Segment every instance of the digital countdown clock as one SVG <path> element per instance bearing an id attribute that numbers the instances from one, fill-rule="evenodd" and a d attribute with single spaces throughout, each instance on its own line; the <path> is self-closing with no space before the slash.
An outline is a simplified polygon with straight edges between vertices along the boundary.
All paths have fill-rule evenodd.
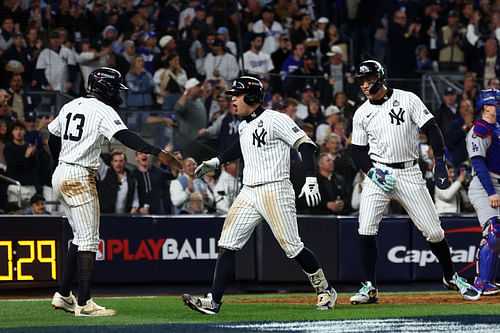
<path id="1" fill-rule="evenodd" d="M 0 290 L 15 287 L 39 287 L 56 285 L 62 268 L 62 238 L 63 234 L 62 225 L 63 221 L 60 217 L 40 216 L 18 216 L 2 215 L 0 219 L 1 232 L 0 237 Z"/>

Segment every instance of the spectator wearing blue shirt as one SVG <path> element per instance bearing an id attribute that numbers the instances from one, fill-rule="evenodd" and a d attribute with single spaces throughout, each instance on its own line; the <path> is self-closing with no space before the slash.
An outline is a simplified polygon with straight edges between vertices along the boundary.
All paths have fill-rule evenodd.
<path id="1" fill-rule="evenodd" d="M 289 75 L 293 72 L 300 68 L 303 64 L 303 56 L 305 52 L 305 46 L 301 43 L 297 43 L 294 47 L 292 54 L 283 62 L 281 69 L 280 74 L 282 78 L 282 91 L 286 91 L 287 77 Z"/>

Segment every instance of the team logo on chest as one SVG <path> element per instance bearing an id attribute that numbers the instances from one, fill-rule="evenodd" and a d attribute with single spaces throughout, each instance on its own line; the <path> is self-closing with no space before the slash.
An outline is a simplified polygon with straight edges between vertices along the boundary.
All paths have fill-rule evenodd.
<path id="1" fill-rule="evenodd" d="M 400 107 L 399 106 L 400 104 L 396 99 L 393 103 L 393 108 L 390 110 L 389 114 L 391 118 L 391 124 L 395 124 L 394 123 L 396 120 L 396 125 L 401 125 L 401 123 L 404 123 L 404 118 L 403 118 L 405 111 Z M 398 109 L 399 107 L 399 111 Z"/>
<path id="2" fill-rule="evenodd" d="M 257 145 L 257 148 L 260 148 L 261 146 L 266 144 L 265 139 L 267 132 L 264 128 L 257 128 L 253 133 L 253 145 Z"/>

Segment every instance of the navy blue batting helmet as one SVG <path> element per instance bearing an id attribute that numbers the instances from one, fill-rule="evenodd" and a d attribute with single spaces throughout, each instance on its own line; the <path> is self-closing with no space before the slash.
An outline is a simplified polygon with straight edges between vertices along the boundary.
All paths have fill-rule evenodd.
<path id="1" fill-rule="evenodd" d="M 358 68 L 357 68 L 355 76 L 357 79 L 374 76 L 375 78 L 375 82 L 369 90 L 370 94 L 376 94 L 382 87 L 386 82 L 386 75 L 383 67 L 378 61 L 374 60 L 366 60 L 359 64 Z"/>
<path id="2" fill-rule="evenodd" d="M 263 103 L 264 94 L 264 90 L 262 82 L 258 79 L 250 76 L 241 76 L 241 77 L 233 81 L 231 89 L 226 91 L 225 94 L 230 95 L 236 96 L 246 94 L 244 98 L 245 103 L 249 105 L 254 105 Z"/>
<path id="3" fill-rule="evenodd" d="M 120 72 L 112 68 L 106 67 L 100 67 L 91 72 L 88 78 L 88 92 L 92 92 L 98 95 L 102 101 L 111 106 L 115 108 L 119 106 L 122 102 L 120 97 L 119 90 L 127 90 L 128 88 L 123 84 L 123 80 L 122 76 Z"/>

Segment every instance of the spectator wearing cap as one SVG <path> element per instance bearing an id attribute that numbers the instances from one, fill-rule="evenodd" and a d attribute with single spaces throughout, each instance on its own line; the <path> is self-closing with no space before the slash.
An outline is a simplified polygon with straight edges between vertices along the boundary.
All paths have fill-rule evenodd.
<path id="1" fill-rule="evenodd" d="M 447 20 L 447 25 L 444 25 L 438 32 L 437 45 L 439 49 L 439 69 L 442 71 L 457 71 L 461 65 L 462 67 L 464 62 L 463 40 L 466 33 L 466 29 L 460 25 L 460 13 L 456 10 L 452 10 L 448 13 Z"/>
<path id="2" fill-rule="evenodd" d="M 179 137 L 181 152 L 185 155 L 189 155 L 188 147 L 198 136 L 199 130 L 207 127 L 207 112 L 201 97 L 202 92 L 201 83 L 197 78 L 191 78 L 186 82 L 184 92 L 174 107 L 174 112 L 178 115 L 179 131 Z"/>
<path id="3" fill-rule="evenodd" d="M 150 107 L 154 104 L 152 95 L 154 87 L 153 77 L 151 73 L 146 70 L 144 58 L 140 55 L 137 55 L 134 60 L 125 78 L 128 87 L 127 96 L 127 106 L 133 108 Z"/>
<path id="4" fill-rule="evenodd" d="M 111 54 L 112 56 L 112 48 L 111 41 L 107 40 L 102 44 L 100 45 L 94 42 L 87 41 L 82 42 L 81 48 L 81 52 L 78 57 L 78 62 L 80 66 L 80 70 L 84 81 L 84 90 L 86 91 L 88 87 L 88 77 L 92 71 L 100 67 L 104 67 L 109 65 Z"/>
<path id="5" fill-rule="evenodd" d="M 17 114 L 20 119 L 23 119 L 25 114 L 30 111 L 34 109 L 33 102 L 33 98 L 29 94 L 25 94 L 23 87 L 23 80 L 21 74 L 14 73 L 10 78 L 8 93 L 12 96 L 7 102 L 7 103 Z"/>
<path id="6" fill-rule="evenodd" d="M 286 91 L 288 75 L 299 68 L 303 65 L 303 57 L 305 52 L 305 48 L 304 44 L 300 43 L 294 45 L 292 53 L 286 58 L 281 67 L 280 74 L 282 82 L 282 91 L 284 92 Z"/>
<path id="7" fill-rule="evenodd" d="M 240 68 L 239 67 L 235 56 L 227 52 L 226 51 L 225 44 L 222 40 L 215 38 L 212 43 L 212 52 L 206 55 L 204 62 L 204 69 L 207 80 L 213 80 L 220 79 L 224 80 L 227 86 L 231 86 L 233 80 L 238 77 Z"/>
<path id="8" fill-rule="evenodd" d="M 262 34 L 252 33 L 250 39 L 250 49 L 243 54 L 242 69 L 246 72 L 259 75 L 263 75 L 268 77 L 268 73 L 274 69 L 274 66 L 270 55 L 262 50 L 263 43 L 263 39 Z"/>
<path id="9" fill-rule="evenodd" d="M 261 11 L 262 19 L 259 20 L 252 25 L 252 33 L 263 34 L 263 42 L 262 51 L 268 54 L 272 54 L 279 48 L 280 44 L 279 40 L 280 36 L 283 31 L 282 25 L 278 22 L 274 20 L 274 11 L 272 6 L 268 3 Z"/>
<path id="10" fill-rule="evenodd" d="M 35 157 L 36 146 L 25 142 L 24 137 L 26 130 L 24 123 L 20 121 L 15 121 L 11 130 L 13 141 L 5 145 L 4 150 L 4 155 L 7 166 L 7 176 L 20 182 L 21 184 L 21 199 L 24 201 L 29 202 L 30 198 L 37 192 L 35 185 L 35 175 L 37 168 Z M 7 189 L 8 197 L 8 201 L 17 201 L 17 185 L 9 185 Z"/>
<path id="11" fill-rule="evenodd" d="M 304 54 L 303 63 L 297 70 L 293 71 L 287 81 L 287 96 L 298 98 L 302 89 L 306 85 L 310 85 L 314 91 L 314 96 L 321 96 L 325 87 L 325 82 L 323 78 L 323 72 L 318 69 L 316 62 L 316 55 L 314 51 L 309 50 Z M 303 119 L 307 118 L 307 103 L 306 108 L 302 114 L 299 110 L 298 118 Z"/>
<path id="12" fill-rule="evenodd" d="M 25 131 L 24 140 L 27 144 L 31 144 L 35 146 L 39 149 L 43 146 L 42 135 L 38 128 L 36 112 L 34 111 L 29 111 L 24 115 Z M 49 124 L 47 118 L 44 118 L 43 124 L 41 121 L 39 122 L 41 126 Z"/>
<path id="13" fill-rule="evenodd" d="M 171 53 L 177 53 L 176 51 L 177 45 L 175 40 L 173 36 L 169 35 L 165 35 L 160 38 L 158 45 L 161 50 L 161 53 L 155 54 L 153 61 L 153 66 L 156 72 L 159 68 L 164 68 L 168 67 L 168 63 L 167 59 Z"/>
<path id="14" fill-rule="evenodd" d="M 184 86 L 187 81 L 187 75 L 185 70 L 181 66 L 179 56 L 174 52 L 170 52 L 166 60 L 167 66 L 158 69 L 154 74 L 153 79 L 155 86 L 154 92 L 155 92 L 157 104 L 161 105 L 162 110 L 167 110 L 171 111 L 184 90 Z"/>
<path id="15" fill-rule="evenodd" d="M 329 23 L 329 19 L 326 17 L 320 17 L 316 22 L 316 27 L 313 31 L 313 32 L 315 39 L 319 40 L 321 46 L 321 41 L 324 39 L 326 30 L 328 26 Z"/>
<path id="16" fill-rule="evenodd" d="M 30 202 L 30 210 L 24 215 L 50 215 L 46 208 L 46 200 L 43 196 L 39 194 L 36 194 L 31 197 Z"/>
<path id="17" fill-rule="evenodd" d="M 455 118 L 459 117 L 457 98 L 457 92 L 451 87 L 447 87 L 443 94 L 443 102 L 439 108 L 434 113 L 435 119 L 443 134 L 447 133 L 449 129 L 451 123 Z"/>
<path id="18" fill-rule="evenodd" d="M 144 66 L 147 71 L 152 75 L 154 74 L 155 70 L 153 63 L 154 55 L 160 53 L 160 49 L 156 46 L 157 42 L 157 37 L 155 31 L 148 31 L 144 36 L 145 45 L 137 47 L 136 50 L 137 55 L 143 56 L 144 62 Z"/>
<path id="19" fill-rule="evenodd" d="M 320 124 L 316 127 L 316 143 L 320 146 L 325 143 L 329 135 L 333 132 L 334 126 L 337 122 L 341 121 L 342 117 L 342 111 L 338 107 L 334 105 L 330 105 L 325 109 L 324 114 L 324 122 Z"/>
<path id="20" fill-rule="evenodd" d="M 217 38 L 222 40 L 225 42 L 225 46 L 228 51 L 233 55 L 237 56 L 237 48 L 236 43 L 230 40 L 229 35 L 229 31 L 226 27 L 222 26 L 217 29 Z"/>
<path id="21" fill-rule="evenodd" d="M 49 42 L 51 46 L 42 50 L 37 60 L 36 69 L 38 80 L 41 84 L 43 89 L 51 91 L 67 92 L 71 90 L 76 76 L 77 64 L 76 59 L 73 55 L 71 50 L 65 47 L 62 47 L 62 40 L 60 34 L 57 30 L 51 32 Z"/>
<path id="22" fill-rule="evenodd" d="M 500 58 L 498 55 L 498 43 L 495 38 L 491 38 L 486 41 L 484 47 L 484 54 L 475 59 L 474 64 L 473 70 L 477 77 L 483 79 L 481 86 L 486 88 L 489 80 L 500 77 Z"/>
<path id="23" fill-rule="evenodd" d="M 27 83 L 32 87 L 36 86 L 35 71 L 35 64 L 27 49 L 24 45 L 24 39 L 21 32 L 14 32 L 12 35 L 12 44 L 3 54 L 1 58 L 1 66 L 6 70 L 7 74 L 17 73 L 22 75 L 23 81 Z M 17 66 L 11 65 L 16 62 Z M 4 76 L 8 79 L 8 75 Z"/>
<path id="24" fill-rule="evenodd" d="M 325 91 L 321 98 L 322 105 L 327 105 L 332 103 L 334 94 L 338 92 L 345 92 L 350 99 L 356 100 L 359 87 L 352 76 L 352 66 L 342 61 L 343 50 L 337 45 L 333 45 L 328 53 L 326 53 L 328 60 L 323 65 L 323 71 L 328 77 L 328 84 L 325 85 Z"/>
<path id="25" fill-rule="evenodd" d="M 117 54 L 121 54 L 123 51 L 123 47 L 122 43 L 124 38 L 124 34 L 119 34 L 118 30 L 115 26 L 111 25 L 107 25 L 103 30 L 102 35 L 102 40 L 110 40 L 111 42 L 112 47 L 112 51 L 116 53 Z"/>
<path id="26" fill-rule="evenodd" d="M 0 38 L 0 55 L 1 55 L 11 46 L 13 42 L 12 35 L 14 32 L 14 21 L 12 17 L 6 16 L 2 19 L 1 25 Z"/>

